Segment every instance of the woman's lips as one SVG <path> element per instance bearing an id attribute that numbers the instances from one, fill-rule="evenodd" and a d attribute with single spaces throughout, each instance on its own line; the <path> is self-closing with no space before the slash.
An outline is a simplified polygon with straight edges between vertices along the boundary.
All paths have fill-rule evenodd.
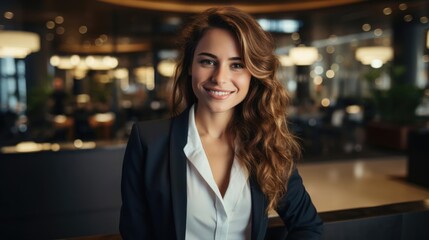
<path id="1" fill-rule="evenodd" d="M 224 99 L 226 98 L 234 92 L 234 91 L 221 90 L 213 89 L 205 89 L 209 95 L 213 97 L 213 98 L 220 99 Z"/>

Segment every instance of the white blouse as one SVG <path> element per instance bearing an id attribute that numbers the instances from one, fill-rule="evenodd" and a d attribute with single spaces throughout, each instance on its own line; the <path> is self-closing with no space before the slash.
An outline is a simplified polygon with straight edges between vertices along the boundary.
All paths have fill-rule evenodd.
<path id="1" fill-rule="evenodd" d="M 219 189 L 213 177 L 209 163 L 201 142 L 196 126 L 195 121 L 194 106 L 190 109 L 189 119 L 188 138 L 186 146 L 184 148 L 184 152 L 188 159 L 187 168 L 187 208 L 186 231 L 186 240 L 241 240 L 250 239 L 251 229 L 251 194 L 247 170 L 240 165 L 238 159 L 234 158 L 230 177 L 229 185 L 223 198 L 220 193 Z"/>

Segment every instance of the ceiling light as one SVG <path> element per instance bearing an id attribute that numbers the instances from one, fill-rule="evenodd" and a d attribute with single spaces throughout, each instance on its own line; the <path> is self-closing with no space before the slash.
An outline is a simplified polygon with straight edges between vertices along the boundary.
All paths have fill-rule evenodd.
<path id="1" fill-rule="evenodd" d="M 40 48 L 40 37 L 36 33 L 20 31 L 0 31 L 0 57 L 5 57 L 24 58 L 32 52 L 37 52 Z"/>
<path id="2" fill-rule="evenodd" d="M 62 16 L 59 16 L 55 17 L 55 22 L 58 24 L 62 24 L 64 22 L 64 18 Z"/>
<path id="3" fill-rule="evenodd" d="M 79 29 L 79 33 L 81 34 L 83 34 L 87 33 L 87 29 L 88 30 L 86 26 L 80 26 Z"/>
<path id="4" fill-rule="evenodd" d="M 411 22 L 413 19 L 412 15 L 408 14 L 404 16 L 404 21 L 407 22 Z"/>
<path id="5" fill-rule="evenodd" d="M 393 58 L 393 50 L 391 47 L 379 46 L 374 46 L 370 47 L 361 47 L 356 50 L 356 54 L 355 55 L 356 59 L 362 62 L 362 64 L 366 65 L 370 65 L 375 68 L 379 68 L 380 67 L 385 63 Z"/>
<path id="6" fill-rule="evenodd" d="M 292 40 L 297 41 L 300 39 L 300 34 L 296 32 L 294 32 L 293 34 L 292 32 L 291 38 Z"/>
<path id="7" fill-rule="evenodd" d="M 362 30 L 367 32 L 371 30 L 371 25 L 369 24 L 363 24 L 362 26 Z"/>
<path id="8" fill-rule="evenodd" d="M 157 68 L 158 72 L 163 76 L 168 77 L 172 77 L 174 73 L 176 68 L 176 64 L 175 61 L 166 59 L 167 60 L 162 60 L 158 63 Z"/>
<path id="9" fill-rule="evenodd" d="M 118 61 L 115 57 L 107 56 L 88 56 L 85 60 L 85 62 L 89 69 L 98 70 L 104 70 L 113 69 L 117 67 L 118 65 Z"/>
<path id="10" fill-rule="evenodd" d="M 281 20 L 273 19 L 257 19 L 258 22 L 265 31 L 271 32 L 275 32 L 292 33 L 298 31 L 298 30 L 301 25 L 300 21 L 289 19 L 279 19 Z"/>
<path id="11" fill-rule="evenodd" d="M 14 15 L 14 13 L 9 11 L 6 11 L 4 14 L 4 18 L 8 19 L 10 19 L 8 20 L 13 19 Z"/>
<path id="12" fill-rule="evenodd" d="M 403 11 L 407 9 L 408 7 L 406 3 L 402 3 L 400 4 L 399 5 L 399 9 Z"/>
<path id="13" fill-rule="evenodd" d="M 380 37 L 383 33 L 383 30 L 379 28 L 378 28 L 374 30 L 374 34 L 376 37 Z"/>
<path id="14" fill-rule="evenodd" d="M 46 22 L 46 28 L 48 29 L 52 29 L 56 26 L 55 25 L 54 21 L 50 21 Z"/>
<path id="15" fill-rule="evenodd" d="M 290 50 L 289 55 L 294 63 L 295 65 L 302 66 L 310 65 L 314 63 L 318 58 L 318 52 L 317 48 L 313 47 L 309 47 L 299 46 L 300 47 L 295 47 Z"/>
<path id="16" fill-rule="evenodd" d="M 286 67 L 295 65 L 294 64 L 294 63 L 290 56 L 286 55 L 278 55 L 281 66 Z"/>
<path id="17" fill-rule="evenodd" d="M 392 13 L 392 9 L 389 7 L 387 7 L 383 9 L 383 14 L 386 15 L 390 15 Z"/>
<path id="18" fill-rule="evenodd" d="M 323 78 L 321 76 L 317 76 L 313 78 L 313 83 L 316 85 L 321 85 L 323 82 Z"/>
<path id="19" fill-rule="evenodd" d="M 330 105 L 331 104 L 329 99 L 327 98 L 323 98 L 321 101 L 321 105 L 324 107 L 329 107 Z"/>
<path id="20" fill-rule="evenodd" d="M 334 71 L 330 69 L 331 70 L 326 71 L 325 75 L 327 76 L 325 77 L 331 78 L 331 79 L 335 77 L 335 72 Z"/>
<path id="21" fill-rule="evenodd" d="M 150 66 L 146 67 L 139 67 L 133 70 L 136 77 L 137 81 L 145 85 L 148 90 L 152 90 L 155 88 L 154 73 L 154 68 Z"/>
<path id="22" fill-rule="evenodd" d="M 321 75 L 322 74 L 324 70 L 322 66 L 317 66 L 314 68 L 314 72 L 318 75 Z"/>
<path id="23" fill-rule="evenodd" d="M 107 70 L 116 68 L 118 66 L 118 62 L 117 58 L 109 56 L 87 56 L 85 59 L 77 55 L 67 56 L 59 56 L 55 55 L 50 58 L 50 64 L 60 69 L 72 69 L 89 70 L 87 69 L 96 70 Z"/>

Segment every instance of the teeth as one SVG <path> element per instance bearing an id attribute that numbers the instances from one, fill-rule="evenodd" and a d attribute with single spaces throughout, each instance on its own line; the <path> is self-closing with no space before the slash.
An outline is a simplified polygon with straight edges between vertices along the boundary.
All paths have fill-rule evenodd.
<path id="1" fill-rule="evenodd" d="M 215 95 L 222 96 L 228 95 L 231 93 L 229 92 L 219 91 L 209 90 L 210 93 Z"/>

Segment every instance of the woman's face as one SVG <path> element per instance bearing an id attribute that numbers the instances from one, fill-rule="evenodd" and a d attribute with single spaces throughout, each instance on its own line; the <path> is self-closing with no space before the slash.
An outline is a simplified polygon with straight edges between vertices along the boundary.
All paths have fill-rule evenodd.
<path id="1" fill-rule="evenodd" d="M 197 45 L 194 53 L 191 70 L 192 78 L 192 85 L 193 91 L 198 100 L 198 111 L 207 111 L 213 113 L 232 112 L 235 106 L 242 102 L 248 92 L 251 79 L 251 75 L 244 65 L 239 45 L 234 35 L 228 31 L 218 28 L 214 28 L 206 31 L 204 35 Z"/>

